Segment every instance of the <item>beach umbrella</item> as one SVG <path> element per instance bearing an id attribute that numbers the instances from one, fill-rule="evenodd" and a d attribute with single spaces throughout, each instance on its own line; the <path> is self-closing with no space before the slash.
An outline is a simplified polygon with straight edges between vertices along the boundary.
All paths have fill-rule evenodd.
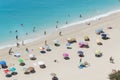
<path id="1" fill-rule="evenodd" d="M 89 40 L 89 37 L 88 36 L 84 36 L 84 40 L 87 41 Z"/>
<path id="2" fill-rule="evenodd" d="M 24 66 L 23 71 L 27 71 L 27 68 L 25 67 Z"/>
<path id="3" fill-rule="evenodd" d="M 49 45 L 45 45 L 45 49 L 50 49 Z"/>
<path id="4" fill-rule="evenodd" d="M 19 63 L 23 63 L 24 62 L 23 59 L 19 58 L 18 61 Z"/>
<path id="5" fill-rule="evenodd" d="M 8 69 L 4 69 L 4 73 L 6 74 L 10 71 Z"/>
<path id="6" fill-rule="evenodd" d="M 78 50 L 80 51 L 77 51 L 78 54 L 83 54 L 85 52 Z"/>
<path id="7" fill-rule="evenodd" d="M 108 35 L 104 33 L 105 34 L 101 34 L 101 36 L 106 37 Z"/>
<path id="8" fill-rule="evenodd" d="M 102 52 L 100 50 L 96 50 L 95 53 L 96 54 L 100 54 Z"/>
<path id="9" fill-rule="evenodd" d="M 39 61 L 38 64 L 39 65 L 43 65 L 46 64 L 42 61 Z"/>
<path id="10" fill-rule="evenodd" d="M 16 52 L 15 54 L 14 52 L 14 56 L 19 57 L 20 57 L 20 53 L 18 52 Z"/>
<path id="11" fill-rule="evenodd" d="M 63 57 L 68 57 L 70 55 L 67 53 L 63 53 Z"/>
<path id="12" fill-rule="evenodd" d="M 3 59 L 3 61 L 0 61 L 0 65 L 6 65 L 6 63 Z"/>
<path id="13" fill-rule="evenodd" d="M 103 32 L 103 29 L 101 28 L 99 29 L 97 29 L 95 30 L 96 34 L 101 34 L 99 33 Z"/>
<path id="14" fill-rule="evenodd" d="M 66 43 L 66 46 L 70 46 L 70 43 Z"/>
<path id="15" fill-rule="evenodd" d="M 56 76 L 56 73 L 51 73 L 50 75 L 52 76 Z"/>
<path id="16" fill-rule="evenodd" d="M 97 39 L 96 42 L 101 42 L 101 40 Z"/>
<path id="17" fill-rule="evenodd" d="M 31 58 L 35 57 L 35 55 L 31 54 L 28 56 Z"/>
<path id="18" fill-rule="evenodd" d="M 34 71 L 34 67 L 30 67 L 26 70 L 33 71 Z"/>
<path id="19" fill-rule="evenodd" d="M 9 67 L 9 71 L 13 72 L 17 69 L 13 67 L 12 67 L 10 69 Z"/>
<path id="20" fill-rule="evenodd" d="M 78 43 L 80 44 L 78 45 L 84 45 L 84 42 L 82 41 Z"/>
<path id="21" fill-rule="evenodd" d="M 53 41 L 55 44 L 60 42 L 56 39 L 57 40 L 53 40 Z"/>

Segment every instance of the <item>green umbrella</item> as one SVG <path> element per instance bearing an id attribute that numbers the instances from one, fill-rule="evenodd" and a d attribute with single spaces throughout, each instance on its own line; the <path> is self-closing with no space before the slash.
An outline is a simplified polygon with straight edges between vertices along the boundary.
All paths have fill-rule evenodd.
<path id="1" fill-rule="evenodd" d="M 19 58 L 18 61 L 19 63 L 23 63 L 24 62 L 23 59 Z"/>

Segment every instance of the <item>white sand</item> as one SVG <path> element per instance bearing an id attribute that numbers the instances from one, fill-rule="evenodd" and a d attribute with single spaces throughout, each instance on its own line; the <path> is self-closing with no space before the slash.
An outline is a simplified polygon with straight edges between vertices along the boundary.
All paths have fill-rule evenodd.
<path id="1" fill-rule="evenodd" d="M 70 27 L 62 29 L 61 29 L 63 36 L 59 36 L 58 33 L 59 32 L 54 32 L 54 33 L 48 36 L 47 36 L 40 41 L 37 41 L 26 45 L 19 48 L 13 47 L 13 51 L 16 52 L 20 52 L 21 54 L 21 58 L 25 61 L 26 65 L 22 67 L 23 66 L 19 66 L 19 64 L 17 60 L 17 58 L 12 55 L 8 55 L 8 52 L 9 48 L 1 50 L 0 51 L 0 60 L 5 60 L 7 63 L 8 67 L 10 67 L 12 63 L 13 65 L 14 63 L 14 67 L 16 67 L 18 74 L 19 75 L 13 76 L 10 78 L 6 78 L 2 68 L 0 71 L 0 80 L 11 80 L 15 79 L 20 80 L 51 80 L 52 76 L 51 78 L 50 73 L 56 73 L 59 79 L 62 80 L 106 80 L 110 80 L 108 79 L 108 75 L 112 70 L 113 69 L 119 69 L 120 62 L 119 55 L 120 57 L 119 51 L 120 51 L 119 47 L 120 47 L 119 43 L 120 39 L 119 35 L 120 33 L 120 13 L 116 13 L 111 15 L 100 19 L 100 20 L 93 21 L 89 22 L 92 24 L 90 25 L 82 24 L 74 25 L 74 27 Z M 95 34 L 95 29 L 102 27 L 106 34 L 107 33 L 110 38 L 109 40 L 102 40 L 103 44 L 103 46 L 98 46 L 96 43 L 96 39 L 100 39 L 101 38 L 100 36 Z M 77 52 L 79 50 L 80 50 L 84 51 L 85 55 L 84 59 L 83 57 L 83 62 L 86 61 L 90 63 L 90 66 L 86 68 L 80 69 L 78 68 L 79 64 L 79 59 Z M 87 35 L 90 37 L 89 46 L 91 47 L 87 49 L 85 48 L 80 48 L 78 47 L 78 43 L 79 41 L 83 41 L 83 36 L 84 36 Z M 47 52 L 46 54 L 41 54 L 39 48 L 40 46 L 44 46 L 44 41 L 47 40 L 52 50 L 51 52 Z M 65 48 L 67 47 L 65 46 L 67 38 L 75 38 L 77 39 L 77 43 L 72 44 L 72 49 L 70 50 Z M 23 68 L 28 67 L 30 66 L 32 66 L 35 68 L 36 72 L 37 73 L 26 75 L 24 75 L 24 73 Z M 28 47 L 29 49 L 33 49 L 33 52 L 31 52 L 33 55 L 34 53 L 37 58 L 37 60 L 33 61 L 29 60 L 29 59 L 28 55 L 31 53 L 25 53 L 25 48 Z M 44 61 L 46 65 L 46 67 L 45 69 L 41 69 L 37 64 L 36 66 L 32 64 L 34 63 L 35 65 L 36 63 L 41 60 Z M 95 53 L 96 50 L 99 50 L 103 52 L 103 56 L 99 58 L 96 58 L 94 53 Z M 58 39 L 59 40 L 61 45 L 60 47 L 56 47 L 53 45 L 53 41 L 54 39 Z M 66 52 L 69 53 L 70 59 L 71 60 L 64 60 L 62 54 L 64 53 L 62 52 Z M 112 56 L 115 60 L 115 64 L 111 64 L 109 61 L 109 57 Z M 58 61 L 57 63 L 53 62 L 54 59 L 57 59 Z M 108 29 L 106 28 L 110 26 L 114 28 L 112 29 Z"/>

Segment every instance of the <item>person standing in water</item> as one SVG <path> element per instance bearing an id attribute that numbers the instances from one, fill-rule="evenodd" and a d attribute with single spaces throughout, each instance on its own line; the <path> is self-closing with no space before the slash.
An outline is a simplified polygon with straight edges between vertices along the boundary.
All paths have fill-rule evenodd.
<path id="1" fill-rule="evenodd" d="M 46 35 L 46 31 L 44 31 L 44 35 Z"/>
<path id="2" fill-rule="evenodd" d="M 16 40 L 18 40 L 19 39 L 17 34 L 16 36 Z"/>

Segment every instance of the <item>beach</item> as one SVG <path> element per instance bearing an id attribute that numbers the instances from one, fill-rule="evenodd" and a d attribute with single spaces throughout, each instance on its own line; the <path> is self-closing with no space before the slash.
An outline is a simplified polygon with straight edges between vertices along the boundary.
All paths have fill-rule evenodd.
<path id="1" fill-rule="evenodd" d="M 9 48 L 1 49 L 0 52 L 0 60 L 5 60 L 8 67 L 11 67 L 12 66 L 16 68 L 16 72 L 18 72 L 18 74 L 9 78 L 6 78 L 3 69 L 0 70 L 0 79 L 3 80 L 51 80 L 52 76 L 49 74 L 53 73 L 56 73 L 59 80 L 75 80 L 73 79 L 82 80 L 92 80 L 90 79 L 99 80 L 109 80 L 109 79 L 108 75 L 111 73 L 112 69 L 114 69 L 118 70 L 119 68 L 120 63 L 119 58 L 119 47 L 120 36 L 119 38 L 120 30 L 120 22 L 119 24 L 120 18 L 120 12 L 112 14 L 108 15 L 110 16 L 105 16 L 95 20 L 89 21 L 90 25 L 88 25 L 86 21 L 86 23 L 83 23 L 72 25 L 69 27 L 58 29 L 54 32 L 49 35 L 45 35 L 42 39 L 31 43 L 25 44 L 25 46 L 21 46 L 20 44 L 20 48 L 16 47 L 12 47 L 13 51 L 15 52 L 19 52 L 21 55 L 21 57 L 24 61 L 26 65 L 24 66 L 20 66 L 17 60 L 19 59 L 13 56 L 15 55 L 9 55 L 8 50 L 9 52 Z M 80 59 L 77 53 L 78 50 L 82 50 L 86 56 L 82 58 L 83 63 L 85 61 L 87 61 L 90 65 L 87 67 L 82 69 L 78 68 L 79 64 L 79 59 Z M 88 37 L 89 35 L 90 41 L 88 41 L 89 48 L 81 48 L 77 45 L 80 41 L 84 41 L 84 39 L 83 37 L 87 35 Z M 97 35 L 95 32 L 96 28 L 97 30 L 98 28 L 102 28 L 105 33 L 107 34 L 110 39 L 106 40 L 102 40 L 100 35 Z M 47 44 L 49 45 L 52 50 L 49 52 L 44 53 L 46 54 L 41 54 L 39 49 L 40 47 L 45 45 L 45 40 L 47 40 Z M 34 67 L 36 72 L 31 74 L 27 75 L 24 74 L 23 68 L 27 67 L 31 67 L 30 66 Z M 66 49 L 66 43 L 68 38 L 74 38 L 78 41 L 75 43 L 71 44 L 72 49 Z M 44 61 L 46 66 L 46 68 L 45 69 L 41 69 L 38 65 L 37 62 L 39 61 Z M 100 50 L 103 54 L 102 57 L 99 58 L 95 57 L 95 52 L 96 50 Z M 32 62 L 29 58 L 29 54 L 31 54 L 31 53 L 35 55 L 37 59 L 33 61 Z M 56 39 L 60 42 L 60 46 L 58 47 L 54 46 L 53 40 L 54 40 Z M 68 53 L 70 58 L 69 60 L 65 60 L 63 57 L 63 53 Z M 97 45 L 96 43 L 96 39 L 101 39 L 101 40 L 103 44 L 102 46 Z M 112 56 L 115 60 L 115 64 L 110 63 L 108 59 Z M 28 53 L 26 53 L 25 49 L 27 48 L 31 51 Z M 112 27 L 112 29 L 107 29 L 107 27 Z M 61 31 L 62 36 L 59 35 L 59 32 Z M 54 62 L 54 60 L 57 60 L 57 62 Z"/>

